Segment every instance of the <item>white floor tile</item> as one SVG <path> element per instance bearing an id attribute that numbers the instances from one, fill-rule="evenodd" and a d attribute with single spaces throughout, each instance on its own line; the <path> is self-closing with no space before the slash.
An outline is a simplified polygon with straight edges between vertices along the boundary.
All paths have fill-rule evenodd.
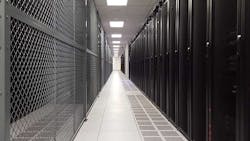
<path id="1" fill-rule="evenodd" d="M 88 117 L 88 121 L 85 123 L 83 125 L 76 137 L 74 141 L 141 141 L 141 136 L 136 124 L 131 108 L 129 100 L 127 99 L 126 92 L 122 85 L 120 72 L 113 72 L 108 82 L 106 83 L 91 110 Z"/>

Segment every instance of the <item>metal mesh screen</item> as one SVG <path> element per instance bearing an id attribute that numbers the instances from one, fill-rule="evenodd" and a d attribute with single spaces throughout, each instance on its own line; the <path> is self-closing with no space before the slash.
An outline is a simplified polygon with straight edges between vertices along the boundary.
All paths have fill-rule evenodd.
<path id="1" fill-rule="evenodd" d="M 85 68 L 86 70 L 86 60 L 87 60 L 85 52 L 83 52 L 79 50 L 76 49 L 75 52 L 75 57 L 76 63 L 75 61 L 76 67 L 76 85 L 75 104 L 76 102 L 75 119 L 75 130 L 79 126 L 82 120 L 82 118 L 86 115 L 84 115 L 87 111 L 85 110 L 87 110 L 85 106 L 81 106 L 84 105 L 86 105 L 87 91 L 86 86 L 87 74 Z"/>
<path id="2" fill-rule="evenodd" d="M 8 115 L 10 112 L 10 129 L 6 128 L 6 132 L 10 130 L 10 141 L 69 141 L 77 131 L 81 123 L 85 117 L 88 109 L 96 97 L 100 88 L 101 75 L 108 77 L 111 71 L 109 62 L 105 61 L 105 73 L 101 73 L 101 59 L 109 58 L 107 53 L 105 57 L 100 58 L 97 38 L 101 34 L 96 31 L 90 36 L 90 31 L 98 29 L 98 24 L 97 13 L 92 1 L 86 2 L 82 0 L 11 0 L 7 2 L 8 10 L 5 10 L 8 16 L 6 19 L 11 21 L 5 23 L 8 34 L 4 34 L 4 39 L 11 41 L 6 45 L 10 47 L 10 56 L 7 52 L 7 60 L 10 59 L 10 64 L 3 66 L 10 68 L 9 76 L 10 80 L 10 103 L 3 104 L 11 110 L 3 112 Z M 91 51 L 86 51 L 87 44 L 91 44 Z M 90 26 L 91 17 L 95 24 Z M 0 140 L 4 138 L 6 138 L 0 136 Z M 107 50 L 108 46 L 103 47 Z"/>
<path id="3" fill-rule="evenodd" d="M 55 71 L 53 38 L 41 32 L 34 29 L 19 21 L 12 19 L 11 22 L 11 123 L 25 116 L 31 112 L 51 102 L 55 88 L 55 79 L 54 75 Z"/>
<path id="4" fill-rule="evenodd" d="M 11 140 L 54 140 L 67 141 L 71 139 L 84 117 L 84 70 L 84 55 L 83 51 L 77 50 L 66 44 L 13 18 L 11 20 L 11 112 Z"/>
<path id="5" fill-rule="evenodd" d="M 55 10 L 54 16 L 54 20 L 55 30 L 59 32 L 63 33 L 63 35 L 70 39 L 74 40 L 74 13 L 73 9 L 74 11 L 73 5 L 74 7 L 74 1 L 72 0 L 55 0 L 54 8 Z M 82 20 L 83 17 L 79 18 Z"/>
<path id="6" fill-rule="evenodd" d="M 75 0 L 75 38 L 76 42 L 82 45 L 83 45 L 87 42 L 85 41 L 84 41 L 86 30 L 84 27 L 85 27 L 85 20 L 87 19 L 86 16 L 86 12 L 85 10 L 86 8 L 84 3 L 83 0 Z"/>
<path id="7" fill-rule="evenodd" d="M 87 70 L 88 75 L 87 82 L 88 82 L 87 87 L 88 85 L 87 91 L 88 89 L 88 109 L 89 109 L 94 101 L 96 96 L 97 96 L 98 92 L 98 75 L 97 68 L 98 70 L 97 66 L 98 64 L 97 60 L 98 61 L 96 57 L 90 54 L 86 55 L 88 56 L 87 61 L 88 59 L 88 72 Z"/>
<path id="8" fill-rule="evenodd" d="M 19 9 L 29 15 L 47 25 L 50 27 L 53 27 L 53 6 L 54 0 L 10 0 L 11 4 L 15 7 Z"/>
<path id="9" fill-rule="evenodd" d="M 90 43 L 88 47 L 91 51 L 97 54 L 99 54 L 98 42 L 99 34 L 98 19 L 96 10 L 94 10 L 95 5 L 94 2 L 90 2 L 90 17 L 89 21 L 90 27 L 90 34 L 89 32 L 90 36 L 89 34 L 90 38 L 90 42 L 88 43 Z"/>

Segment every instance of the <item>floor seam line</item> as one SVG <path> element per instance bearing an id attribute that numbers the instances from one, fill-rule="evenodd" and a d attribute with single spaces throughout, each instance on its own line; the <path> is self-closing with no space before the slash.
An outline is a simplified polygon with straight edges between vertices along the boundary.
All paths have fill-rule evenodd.
<path id="1" fill-rule="evenodd" d="M 101 124 L 98 131 L 97 141 L 99 141 L 99 139 L 102 127 L 103 125 L 104 117 L 107 107 L 109 99 L 110 101 L 109 97 L 110 99 L 110 95 L 109 93 L 108 99 L 105 105 L 105 109 L 104 107 L 105 110 L 103 111 Z"/>

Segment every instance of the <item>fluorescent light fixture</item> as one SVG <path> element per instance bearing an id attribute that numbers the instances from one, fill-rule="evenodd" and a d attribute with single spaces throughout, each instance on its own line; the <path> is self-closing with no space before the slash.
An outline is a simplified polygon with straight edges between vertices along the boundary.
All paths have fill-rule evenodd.
<path id="1" fill-rule="evenodd" d="M 126 6 L 128 2 L 128 0 L 107 0 L 107 5 L 110 6 Z"/>
<path id="2" fill-rule="evenodd" d="M 113 51 L 119 51 L 119 49 L 118 48 L 114 48 Z"/>
<path id="3" fill-rule="evenodd" d="M 119 48 L 121 46 L 119 45 L 113 45 L 114 48 Z"/>
<path id="4" fill-rule="evenodd" d="M 112 34 L 111 37 L 114 38 L 121 38 L 123 36 L 120 34 Z"/>
<path id="5" fill-rule="evenodd" d="M 112 41 L 113 44 L 120 44 L 122 42 L 118 41 Z"/>
<path id="6" fill-rule="evenodd" d="M 110 21 L 110 27 L 113 28 L 120 28 L 124 27 L 124 21 Z"/>

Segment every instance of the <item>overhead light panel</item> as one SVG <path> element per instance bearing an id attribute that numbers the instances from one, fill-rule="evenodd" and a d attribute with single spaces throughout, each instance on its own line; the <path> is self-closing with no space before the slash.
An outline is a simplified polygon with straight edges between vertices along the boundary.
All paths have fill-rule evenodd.
<path id="1" fill-rule="evenodd" d="M 113 28 L 123 28 L 124 26 L 124 21 L 110 21 L 110 27 Z"/>
<path id="2" fill-rule="evenodd" d="M 120 44 L 122 42 L 118 41 L 112 41 L 113 44 Z"/>
<path id="3" fill-rule="evenodd" d="M 121 38 L 123 36 L 120 34 L 112 34 L 111 37 L 114 38 Z"/>
<path id="4" fill-rule="evenodd" d="M 110 6 L 127 6 L 128 0 L 107 0 L 107 5 Z"/>
<path id="5" fill-rule="evenodd" d="M 121 46 L 119 45 L 113 45 L 114 48 L 119 48 Z"/>

